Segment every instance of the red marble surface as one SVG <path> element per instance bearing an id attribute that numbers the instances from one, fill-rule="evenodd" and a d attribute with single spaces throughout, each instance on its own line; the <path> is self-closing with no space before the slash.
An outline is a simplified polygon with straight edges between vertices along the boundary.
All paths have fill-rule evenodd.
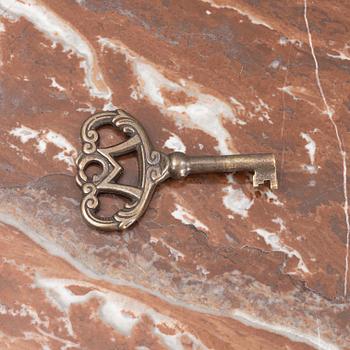
<path id="1" fill-rule="evenodd" d="M 61 0 L 0 0 L 0 187 L 0 245 L 1 249 L 0 298 L 0 349 L 15 349 L 350 349 L 348 162 L 349 127 L 350 13 L 348 1 L 170 0 L 133 1 Z M 79 132 L 81 124 L 92 112 L 117 108 L 126 109 L 142 122 L 156 147 L 165 152 L 184 150 L 190 154 L 224 154 L 238 152 L 273 152 L 278 160 L 279 189 L 272 193 L 267 187 L 253 190 L 249 175 L 205 175 L 167 183 L 160 186 L 146 214 L 138 224 L 123 234 L 103 234 L 87 227 L 79 213 L 80 192 L 74 181 L 74 160 L 80 147 Z M 133 172 L 124 175 L 132 181 Z"/>

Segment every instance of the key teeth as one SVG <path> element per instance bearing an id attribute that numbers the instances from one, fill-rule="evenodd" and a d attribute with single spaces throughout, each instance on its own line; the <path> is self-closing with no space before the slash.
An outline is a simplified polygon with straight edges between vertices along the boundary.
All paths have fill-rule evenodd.
<path id="1" fill-rule="evenodd" d="M 270 188 L 276 190 L 278 189 L 278 183 L 276 178 L 272 179 L 270 179 Z"/>
<path id="2" fill-rule="evenodd" d="M 278 189 L 278 184 L 276 172 L 274 171 L 271 173 L 265 174 L 258 172 L 260 171 L 255 171 L 254 175 L 253 176 L 253 187 L 259 187 L 257 186 L 262 185 L 267 181 L 271 182 L 270 183 L 270 188 L 273 189 Z"/>
<path id="3" fill-rule="evenodd" d="M 270 185 L 271 189 L 276 189 L 277 191 L 278 187 L 278 183 L 276 173 L 275 173 L 273 177 L 272 178 L 271 180 L 270 178 Z"/>
<path id="4" fill-rule="evenodd" d="M 258 186 L 262 184 L 265 182 L 260 180 L 260 178 L 259 180 L 256 173 L 254 173 L 253 178 L 253 187 L 255 188 L 260 187 Z"/>

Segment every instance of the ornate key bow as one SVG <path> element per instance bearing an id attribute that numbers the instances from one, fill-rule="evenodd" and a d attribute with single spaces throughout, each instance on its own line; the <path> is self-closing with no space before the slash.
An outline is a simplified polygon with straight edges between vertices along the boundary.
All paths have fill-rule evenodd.
<path id="1" fill-rule="evenodd" d="M 192 173 L 215 172 L 232 172 L 245 170 L 254 172 L 253 183 L 255 187 L 269 180 L 272 188 L 277 188 L 277 183 L 275 159 L 272 154 L 256 154 L 207 157 L 209 156 L 195 157 L 187 156 L 180 152 L 174 152 L 168 155 L 154 150 L 143 127 L 130 115 L 121 109 L 111 112 L 103 112 L 95 114 L 85 121 L 81 129 L 82 151 L 76 161 L 77 169 L 76 181 L 82 189 L 83 195 L 80 208 L 84 219 L 93 227 L 104 230 L 123 230 L 129 227 L 142 216 L 148 205 L 157 184 L 170 177 L 180 178 Z M 139 167 L 138 186 L 133 186 L 121 184 L 115 181 L 121 176 L 124 168 L 117 162 L 117 157 L 137 151 Z M 99 202 L 99 195 L 108 193 L 122 196 L 129 201 L 111 217 L 102 217 L 98 216 Z M 98 148 L 99 135 L 97 129 L 104 125 L 112 125 L 121 131 L 128 137 L 126 141 L 110 147 Z M 86 169 L 92 164 L 98 164 L 102 169 L 101 173 L 94 175 L 90 179 L 86 173 Z"/>

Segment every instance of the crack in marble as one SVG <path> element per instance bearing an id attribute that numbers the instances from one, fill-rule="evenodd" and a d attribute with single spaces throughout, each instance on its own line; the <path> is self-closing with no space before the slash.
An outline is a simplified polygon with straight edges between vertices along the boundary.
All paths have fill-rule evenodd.
<path id="1" fill-rule="evenodd" d="M 291 247 L 283 243 L 280 239 L 279 235 L 273 232 L 268 231 L 264 229 L 259 228 L 254 230 L 253 231 L 259 236 L 263 238 L 266 245 L 269 245 L 272 249 L 272 251 L 281 252 L 290 258 L 295 257 L 298 259 L 298 263 L 297 268 L 304 273 L 310 273 L 309 269 L 307 268 L 301 255 L 298 251 Z M 289 272 L 289 274 L 293 274 L 293 272 Z"/>
<path id="2" fill-rule="evenodd" d="M 307 0 L 304 0 L 304 18 L 307 31 L 308 35 L 309 44 L 312 56 L 314 61 L 315 67 L 315 75 L 318 88 L 323 102 L 325 107 L 325 111 L 324 112 L 328 117 L 334 129 L 338 145 L 340 155 L 342 159 L 343 175 L 343 188 L 344 202 L 343 209 L 345 218 L 346 228 L 346 248 L 345 261 L 344 284 L 344 297 L 347 297 L 348 287 L 349 259 L 350 230 L 349 205 L 348 195 L 347 188 L 347 155 L 346 151 L 344 150 L 344 146 L 339 133 L 338 127 L 333 118 L 334 116 L 334 111 L 330 107 L 326 99 L 323 88 L 321 82 L 319 72 L 319 66 L 317 58 L 315 54 L 314 48 L 312 40 L 312 36 L 310 31 L 309 22 L 307 16 Z"/>
<path id="3" fill-rule="evenodd" d="M 314 108 L 316 110 L 321 113 L 325 112 L 320 108 L 318 107 L 316 103 L 314 103 L 305 97 L 308 97 L 306 89 L 303 87 L 293 86 L 289 85 L 287 86 L 285 82 L 282 87 L 277 89 L 279 90 L 286 94 L 290 96 L 296 101 L 302 101 L 308 104 Z"/>

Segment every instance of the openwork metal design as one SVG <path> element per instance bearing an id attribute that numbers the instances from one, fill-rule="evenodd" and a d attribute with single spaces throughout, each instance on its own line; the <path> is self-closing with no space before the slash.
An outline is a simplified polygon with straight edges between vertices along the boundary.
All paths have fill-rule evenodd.
<path id="1" fill-rule="evenodd" d="M 271 154 L 258 154 L 215 156 L 187 156 L 180 152 L 175 152 L 168 155 L 154 150 L 142 126 L 130 115 L 121 109 L 111 112 L 103 112 L 92 115 L 83 125 L 81 130 L 82 150 L 76 161 L 77 167 L 76 181 L 81 188 L 83 193 L 81 204 L 81 211 L 84 218 L 89 224 L 96 228 L 106 230 L 123 230 L 129 227 L 142 216 L 148 205 L 157 184 L 170 177 L 179 178 L 192 174 L 207 172 L 225 172 L 248 171 L 253 172 L 253 186 L 258 186 L 269 180 L 271 188 L 277 188 L 277 183 L 275 157 Z M 118 162 L 116 158 L 135 151 L 138 157 L 138 186 L 133 186 L 121 184 L 117 182 L 123 171 L 122 167 Z M 128 200 L 124 206 L 110 217 L 102 217 L 98 214 L 101 194 L 109 194 L 122 196 Z M 112 125 L 127 136 L 127 140 L 116 145 L 104 148 L 99 147 L 99 137 L 98 129 L 105 125 Z M 102 170 L 99 174 L 89 177 L 86 172 L 87 168 L 93 164 L 98 164 Z"/>
<path id="2" fill-rule="evenodd" d="M 124 111 L 120 110 L 114 112 L 106 112 L 95 114 L 84 123 L 81 130 L 81 137 L 83 142 L 82 151 L 76 162 L 78 169 L 76 180 L 83 192 L 83 198 L 81 202 L 81 212 L 86 221 L 93 226 L 105 230 L 122 230 L 127 228 L 135 222 L 145 211 L 157 183 L 169 176 L 169 161 L 167 156 L 154 150 L 143 128 L 137 121 Z M 138 155 L 139 167 L 139 185 L 136 187 L 120 184 L 114 182 L 121 174 L 123 170 L 115 158 L 135 151 Z M 123 196 L 131 201 L 111 217 L 103 218 L 97 216 L 99 201 L 98 196 L 103 193 L 109 193 Z M 127 141 L 108 148 L 98 148 L 99 135 L 97 131 L 98 127 L 109 124 L 114 126 L 127 135 Z M 92 163 L 98 163 L 102 168 L 102 172 L 89 180 L 85 172 L 86 168 Z"/>

